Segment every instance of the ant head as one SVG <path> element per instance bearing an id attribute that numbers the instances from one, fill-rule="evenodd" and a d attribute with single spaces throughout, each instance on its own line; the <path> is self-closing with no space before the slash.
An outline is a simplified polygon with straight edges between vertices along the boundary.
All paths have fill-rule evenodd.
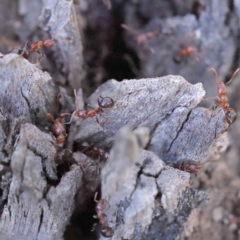
<path id="1" fill-rule="evenodd" d="M 100 96 L 98 100 L 98 103 L 99 107 L 104 108 L 111 108 L 113 106 L 114 102 L 112 98 L 108 97 L 102 97 Z"/>
<path id="2" fill-rule="evenodd" d="M 230 107 L 226 113 L 226 120 L 229 125 L 230 125 L 235 122 L 237 115 L 236 117 L 236 112 L 231 108 Z"/>

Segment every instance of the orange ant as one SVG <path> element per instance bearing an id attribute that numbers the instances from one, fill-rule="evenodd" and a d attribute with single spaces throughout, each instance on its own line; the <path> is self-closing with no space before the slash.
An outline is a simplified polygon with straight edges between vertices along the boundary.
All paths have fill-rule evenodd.
<path id="1" fill-rule="evenodd" d="M 148 40 L 149 40 L 157 36 L 161 33 L 168 36 L 173 34 L 173 33 L 172 29 L 162 28 L 162 25 L 160 30 L 156 30 L 154 31 L 141 34 L 139 34 L 136 30 L 131 27 L 124 24 L 121 24 L 121 27 L 129 31 L 135 35 L 136 35 L 135 39 L 138 43 L 139 45 L 143 45 L 147 46 L 148 49 L 153 53 L 155 52 L 153 48 L 152 48 L 147 44 Z"/>
<path id="2" fill-rule="evenodd" d="M 130 27 L 124 24 L 121 24 L 121 27 L 135 34 L 136 36 L 135 38 L 139 45 L 143 45 L 145 44 L 153 54 L 154 52 L 153 48 L 151 48 L 148 44 L 147 46 L 147 41 L 159 35 L 160 33 L 160 31 L 158 30 L 154 31 L 141 34 L 140 35 L 137 31 Z"/>
<path id="3" fill-rule="evenodd" d="M 101 234 L 105 237 L 112 237 L 114 233 L 113 229 L 109 227 L 107 222 L 106 215 L 103 211 L 104 209 L 105 204 L 105 200 L 101 199 L 97 201 L 96 199 L 97 197 L 97 192 L 94 197 L 94 201 L 98 204 L 96 204 L 96 209 L 97 217 L 102 226 Z"/>
<path id="4" fill-rule="evenodd" d="M 183 171 L 191 173 L 195 173 L 201 170 L 202 168 L 202 166 L 194 161 L 190 160 L 184 160 L 180 161 L 174 164 L 173 167 Z"/>
<path id="5" fill-rule="evenodd" d="M 91 118 L 96 116 L 96 115 L 101 113 L 103 108 L 108 108 L 112 107 L 114 103 L 112 99 L 113 98 L 107 97 L 104 98 L 100 96 L 100 98 L 98 100 L 99 108 L 94 109 L 90 110 L 80 110 L 78 106 L 76 110 L 71 114 L 67 113 L 60 114 L 62 115 L 60 116 L 71 115 L 71 118 L 69 122 L 64 124 L 70 124 L 74 115 L 78 117 L 83 119 L 91 117 Z M 74 90 L 75 98 L 78 99 L 75 88 Z"/>
<path id="6" fill-rule="evenodd" d="M 198 56 L 197 58 L 198 52 L 198 51 L 196 47 L 192 45 L 188 45 L 190 46 L 187 46 L 183 48 L 182 49 L 176 58 L 175 56 L 174 59 L 176 62 L 180 62 L 187 57 L 192 56 L 194 56 L 196 60 L 199 60 Z"/>
<path id="7" fill-rule="evenodd" d="M 109 155 L 110 154 L 102 149 L 96 147 L 95 146 L 92 150 L 93 153 L 100 156 L 101 159 L 105 161 L 108 159 Z"/>
<path id="8" fill-rule="evenodd" d="M 18 54 L 23 56 L 26 59 L 28 59 L 31 53 L 35 52 L 39 54 L 41 54 L 40 51 L 41 48 L 44 47 L 50 47 L 56 44 L 57 42 L 57 40 L 52 39 L 48 39 L 43 41 L 38 41 L 30 45 L 27 42 L 22 48 L 18 48 Z"/>
<path id="9" fill-rule="evenodd" d="M 53 135 L 56 137 L 57 146 L 58 144 L 61 147 L 63 147 L 64 144 L 67 136 L 65 127 L 63 123 L 63 119 L 62 118 L 58 118 L 54 119 L 53 115 L 51 113 L 47 113 L 48 118 L 54 123 L 52 130 Z"/>
<path id="10" fill-rule="evenodd" d="M 87 151 L 87 154 L 85 155 L 95 155 L 100 156 L 100 159 L 104 161 L 106 161 L 108 159 L 109 155 L 109 153 L 104 150 L 97 147 L 92 147 L 92 145 L 86 147 L 80 152 L 83 152 Z M 82 145 L 81 147 L 83 147 Z"/>
<path id="11" fill-rule="evenodd" d="M 225 113 L 226 121 L 230 126 L 236 119 L 236 113 L 233 108 L 229 108 L 229 104 L 227 95 L 227 91 L 226 84 L 227 84 L 231 83 L 234 78 L 239 71 L 239 68 L 234 72 L 230 80 L 225 84 L 221 81 L 219 79 L 217 71 L 213 68 L 210 69 L 215 73 L 216 77 L 216 81 L 218 86 L 218 92 L 219 96 L 216 97 L 215 100 L 217 104 L 221 105 L 222 108 Z"/>

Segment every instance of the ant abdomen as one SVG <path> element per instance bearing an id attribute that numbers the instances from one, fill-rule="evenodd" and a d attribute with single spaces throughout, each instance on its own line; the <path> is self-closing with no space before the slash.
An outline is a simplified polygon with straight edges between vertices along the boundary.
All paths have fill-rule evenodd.
<path id="1" fill-rule="evenodd" d="M 235 122 L 235 121 L 237 117 L 236 112 L 231 108 L 229 108 L 228 111 L 225 112 L 226 120 L 229 125 Z"/>

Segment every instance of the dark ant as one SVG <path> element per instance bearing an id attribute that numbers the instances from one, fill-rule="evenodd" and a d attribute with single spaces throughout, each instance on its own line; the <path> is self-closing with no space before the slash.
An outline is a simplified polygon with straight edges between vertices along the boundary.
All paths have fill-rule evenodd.
<path id="1" fill-rule="evenodd" d="M 56 137 L 56 141 L 58 146 L 63 147 L 64 144 L 67 136 L 66 131 L 64 124 L 64 122 L 62 118 L 58 118 L 54 119 L 53 115 L 51 113 L 47 113 L 48 118 L 54 123 L 52 130 L 53 135 Z"/>
<path id="2" fill-rule="evenodd" d="M 101 199 L 97 201 L 96 199 L 97 197 L 97 192 L 94 197 L 94 201 L 98 204 L 96 204 L 96 209 L 97 217 L 102 226 L 101 234 L 105 237 L 110 238 L 108 237 L 112 237 L 114 233 L 113 229 L 109 227 L 107 222 L 106 215 L 103 210 L 104 210 L 105 202 L 105 200 Z"/>
<path id="3" fill-rule="evenodd" d="M 112 99 L 113 98 L 107 97 L 104 98 L 100 96 L 100 98 L 98 100 L 99 108 L 94 109 L 90 110 L 80 110 L 78 106 L 76 110 L 71 114 L 67 113 L 60 114 L 62 115 L 60 116 L 71 115 L 71 118 L 69 122 L 64 124 L 70 124 L 74 115 L 78 117 L 83 119 L 91 117 L 91 118 L 96 116 L 96 115 L 101 113 L 103 108 L 108 108 L 112 107 L 114 103 Z M 74 91 L 74 92 L 76 99 L 78 99 L 75 88 Z"/>
<path id="4" fill-rule="evenodd" d="M 27 42 L 22 48 L 18 48 L 18 54 L 23 56 L 26 59 L 28 59 L 31 53 L 35 52 L 39 54 L 41 54 L 40 51 L 41 48 L 44 47 L 50 47 L 56 44 L 57 42 L 57 40 L 52 39 L 48 39 L 43 41 L 38 41 L 30 45 Z"/>
<path id="5" fill-rule="evenodd" d="M 232 81 L 238 72 L 239 70 L 239 68 L 234 72 L 230 80 L 225 84 L 221 81 L 219 80 L 217 71 L 213 68 L 210 69 L 215 73 L 216 77 L 216 81 L 218 86 L 218 92 L 219 96 L 216 97 L 215 100 L 217 104 L 221 105 L 222 108 L 225 113 L 226 118 L 226 122 L 230 125 L 236 120 L 236 113 L 233 108 L 229 108 L 229 104 L 227 94 L 227 90 L 226 85 L 232 82 Z"/>
<path id="6" fill-rule="evenodd" d="M 182 49 L 178 55 L 179 56 L 174 57 L 174 59 L 176 62 L 180 62 L 187 57 L 192 56 L 194 56 L 196 60 L 199 60 L 198 56 L 197 58 L 198 52 L 198 51 L 196 47 L 192 45 L 189 45 L 183 48 Z"/>
<path id="7" fill-rule="evenodd" d="M 174 164 L 173 167 L 182 171 L 188 172 L 191 173 L 195 173 L 201 170 L 202 168 L 202 166 L 196 162 L 192 160 L 183 160 L 181 161 L 180 161 Z"/>

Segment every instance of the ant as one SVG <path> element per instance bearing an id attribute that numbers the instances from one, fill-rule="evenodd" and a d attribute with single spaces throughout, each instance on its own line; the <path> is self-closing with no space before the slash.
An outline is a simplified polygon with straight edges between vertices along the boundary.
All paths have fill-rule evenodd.
<path id="1" fill-rule="evenodd" d="M 109 153 L 104 150 L 97 147 L 92 147 L 92 145 L 86 147 L 80 152 L 83 152 L 87 151 L 87 154 L 85 155 L 95 155 L 99 156 L 101 160 L 106 161 L 108 159 L 109 155 Z M 81 147 L 83 147 L 82 145 Z"/>
<path id="2" fill-rule="evenodd" d="M 48 39 L 43 41 L 38 41 L 30 45 L 27 42 L 22 48 L 18 48 L 18 54 L 23 56 L 26 59 L 28 59 L 31 53 L 35 52 L 39 54 L 41 54 L 40 51 L 41 48 L 44 47 L 50 47 L 56 44 L 57 42 L 57 40 L 52 39 Z"/>
<path id="3" fill-rule="evenodd" d="M 153 48 L 150 47 L 147 43 L 147 41 L 159 35 L 161 31 L 157 30 L 154 31 L 141 34 L 140 35 L 137 31 L 130 27 L 124 24 L 121 24 L 121 27 L 127 30 L 128 30 L 136 35 L 136 37 L 135 38 L 139 45 L 146 45 L 153 54 L 154 52 Z"/>
<path id="4" fill-rule="evenodd" d="M 181 161 L 180 161 L 174 164 L 173 167 L 182 171 L 188 172 L 191 173 L 195 173 L 201 170 L 202 168 L 202 166 L 194 161 L 192 160 L 183 160 Z"/>
<path id="5" fill-rule="evenodd" d="M 95 109 L 89 110 L 80 110 L 78 106 L 76 110 L 71 114 L 67 113 L 60 114 L 62 115 L 60 116 L 71 115 L 71 118 L 69 122 L 65 124 L 70 124 L 74 115 L 78 117 L 79 118 L 85 119 L 86 118 L 91 117 L 91 118 L 101 113 L 103 108 L 108 108 L 112 107 L 114 103 L 112 98 L 108 97 L 103 98 L 103 97 L 100 96 L 100 98 L 98 100 L 99 107 Z M 75 88 L 74 90 L 74 94 L 76 99 L 78 99 Z"/>
<path id="6" fill-rule="evenodd" d="M 225 114 L 226 120 L 226 121 L 230 126 L 236 119 L 236 113 L 233 108 L 229 108 L 229 104 L 227 94 L 227 90 L 226 85 L 232 82 L 232 81 L 236 75 L 239 71 L 239 68 L 234 72 L 230 80 L 225 84 L 221 81 L 219 79 L 217 71 L 213 68 L 210 69 L 215 73 L 216 77 L 216 81 L 218 86 L 218 92 L 219 96 L 216 97 L 215 100 L 217 104 L 221 105 L 222 108 Z"/>
<path id="7" fill-rule="evenodd" d="M 63 123 L 63 119 L 62 118 L 58 118 L 54 119 L 53 115 L 51 113 L 47 113 L 48 118 L 54 123 L 52 130 L 53 135 L 56 137 L 56 141 L 58 146 L 63 147 L 64 144 L 67 136 L 66 131 L 66 129 Z"/>
<path id="8" fill-rule="evenodd" d="M 97 201 L 96 199 L 97 197 L 97 192 L 94 197 L 94 201 L 98 204 L 96 204 L 96 209 L 97 217 L 102 226 L 101 234 L 105 237 L 112 237 L 114 233 L 113 229 L 109 227 L 107 222 L 106 215 L 103 211 L 104 209 L 105 204 L 105 200 L 101 199 Z"/>
<path id="9" fill-rule="evenodd" d="M 110 154 L 102 149 L 95 147 L 93 147 L 92 152 L 97 155 L 100 156 L 101 159 L 105 161 L 108 159 L 109 155 Z"/>
<path id="10" fill-rule="evenodd" d="M 182 49 L 178 55 L 179 56 L 174 57 L 174 59 L 176 62 L 180 62 L 187 57 L 192 56 L 194 56 L 197 61 L 200 59 L 197 57 L 198 53 L 198 51 L 196 47 L 192 45 L 189 45 L 183 48 Z"/>
<path id="11" fill-rule="evenodd" d="M 124 24 L 121 24 L 121 27 L 129 31 L 135 35 L 136 35 L 135 39 L 138 43 L 140 45 L 144 45 L 153 53 L 155 52 L 153 48 L 152 48 L 147 44 L 148 40 L 149 40 L 157 36 L 161 33 L 165 35 L 169 36 L 173 34 L 173 30 L 172 29 L 162 28 L 162 25 L 160 30 L 157 30 L 150 32 L 139 34 L 136 30 L 131 27 Z"/>

